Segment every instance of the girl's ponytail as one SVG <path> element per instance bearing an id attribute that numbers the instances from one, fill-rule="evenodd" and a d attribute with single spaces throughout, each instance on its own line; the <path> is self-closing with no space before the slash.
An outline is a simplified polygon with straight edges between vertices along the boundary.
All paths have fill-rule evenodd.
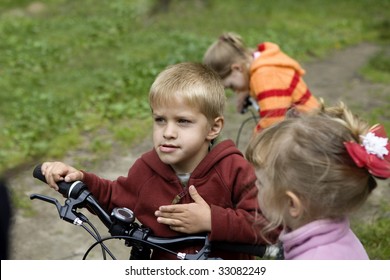
<path id="1" fill-rule="evenodd" d="M 227 44 L 234 48 L 240 55 L 245 55 L 247 51 L 247 49 L 241 37 L 237 34 L 230 32 L 222 34 L 219 38 L 219 41 Z"/>

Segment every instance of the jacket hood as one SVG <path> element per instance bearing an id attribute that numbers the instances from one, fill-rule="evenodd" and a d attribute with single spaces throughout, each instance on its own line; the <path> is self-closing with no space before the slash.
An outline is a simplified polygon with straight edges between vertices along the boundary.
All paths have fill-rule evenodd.
<path id="1" fill-rule="evenodd" d="M 282 67 L 291 68 L 299 72 L 300 75 L 304 75 L 305 71 L 298 62 L 291 58 L 280 50 L 279 46 L 270 42 L 266 42 L 258 45 L 258 51 L 260 52 L 260 56 L 254 59 L 251 65 L 250 70 L 251 75 L 260 68 L 265 66 Z"/>
<path id="2" fill-rule="evenodd" d="M 237 154 L 243 156 L 241 152 L 237 148 L 232 140 L 224 140 L 224 141 L 217 143 L 195 169 L 190 176 L 193 178 L 201 178 L 207 175 L 207 174 L 217 162 L 221 161 L 224 158 L 233 154 Z M 177 181 L 177 176 L 171 166 L 168 165 L 162 162 L 158 156 L 156 151 L 154 149 L 142 155 L 141 158 L 144 162 L 147 165 L 156 173 L 167 181 Z"/>

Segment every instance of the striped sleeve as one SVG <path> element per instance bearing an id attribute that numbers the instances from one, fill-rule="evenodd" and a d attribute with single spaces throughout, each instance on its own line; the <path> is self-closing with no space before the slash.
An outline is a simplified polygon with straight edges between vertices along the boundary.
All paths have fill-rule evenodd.
<path id="1" fill-rule="evenodd" d="M 310 91 L 298 72 L 293 71 L 289 76 L 287 71 L 285 71 L 284 75 L 277 75 L 278 79 L 273 78 L 265 80 L 263 78 L 263 83 L 268 82 L 268 87 L 273 86 L 273 88 L 264 89 L 260 91 L 257 91 L 256 98 L 260 108 L 260 120 L 256 128 L 257 132 L 258 131 L 284 119 L 287 111 L 292 107 L 296 107 L 298 111 L 306 112 L 313 108 L 318 108 L 319 104 Z"/>

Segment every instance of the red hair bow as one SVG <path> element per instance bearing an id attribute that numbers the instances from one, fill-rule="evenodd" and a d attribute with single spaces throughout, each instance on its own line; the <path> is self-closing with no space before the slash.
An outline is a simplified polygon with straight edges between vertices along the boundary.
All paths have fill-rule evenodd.
<path id="1" fill-rule="evenodd" d="M 358 167 L 366 168 L 372 175 L 376 177 L 385 179 L 390 177 L 390 145 L 385 131 L 383 125 L 376 124 L 378 125 L 373 126 L 365 136 L 361 136 L 362 140 L 362 145 L 352 141 L 343 143 L 345 146 L 349 154 L 352 158 Z"/>

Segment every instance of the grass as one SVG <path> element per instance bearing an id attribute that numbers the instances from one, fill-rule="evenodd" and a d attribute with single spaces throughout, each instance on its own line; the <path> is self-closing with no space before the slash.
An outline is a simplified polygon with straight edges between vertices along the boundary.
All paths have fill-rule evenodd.
<path id="1" fill-rule="evenodd" d="M 390 260 L 390 218 L 389 220 L 390 212 L 390 207 L 387 201 L 382 201 L 377 213 L 380 213 L 374 220 L 367 223 L 362 223 L 361 219 L 353 220 L 351 224 L 354 230 L 362 243 L 365 247 L 370 258 L 371 259 L 386 260 Z"/>
<path id="2" fill-rule="evenodd" d="M 150 124 L 149 109 L 147 101 L 148 90 L 156 75 L 167 65 L 183 61 L 200 61 L 209 44 L 225 30 L 240 33 L 250 47 L 264 41 L 273 41 L 283 46 L 284 51 L 303 62 L 328 55 L 332 51 L 365 41 L 388 44 L 390 37 L 390 0 L 355 0 L 247 1 L 243 6 L 242 1 L 228 0 L 203 0 L 185 1 L 173 0 L 169 11 L 165 13 L 150 14 L 151 9 L 157 0 L 124 0 L 102 1 L 97 5 L 95 0 L 74 1 L 68 0 L 46 0 L 40 10 L 32 9 L 28 0 L 2 0 L 0 7 L 0 173 L 38 158 L 60 158 L 68 151 L 82 147 L 96 154 L 109 152 L 113 142 L 129 145 L 149 133 Z M 389 82 L 389 53 L 384 51 L 375 58 L 361 71 L 367 78 L 376 82 Z M 390 131 L 389 116 L 389 97 L 381 96 L 384 100 L 382 104 L 370 112 L 364 112 L 364 108 L 358 109 L 374 122 L 379 119 Z M 388 220 L 378 223 L 378 229 L 390 227 Z"/>
<path id="3" fill-rule="evenodd" d="M 102 127 L 117 141 L 127 142 L 142 136 L 145 130 L 127 128 L 122 131 L 112 125 L 130 120 L 142 127 L 149 121 L 149 111 L 147 101 L 148 90 L 154 78 L 166 65 L 186 60 L 199 61 L 208 45 L 223 31 L 234 31 L 242 35 L 250 46 L 262 41 L 268 40 L 280 43 L 286 52 L 303 61 L 324 56 L 331 51 L 364 41 L 384 41 L 388 36 L 389 1 L 376 1 L 375 6 L 369 0 L 351 1 L 322 1 L 308 0 L 297 2 L 279 0 L 261 3 L 255 1 L 242 5 L 237 1 L 173 1 L 170 12 L 153 15 L 149 13 L 154 1 L 104 1 L 98 5 L 93 0 L 79 1 L 54 0 L 46 1 L 42 10 L 34 13 L 29 7 L 29 1 L 7 1 L 0 2 L 0 48 L 2 52 L 0 59 L 1 78 L 0 83 L 0 123 L 1 127 L 0 142 L 0 172 L 38 157 L 58 157 L 83 143 L 77 135 L 89 135 L 94 139 Z M 379 69 L 379 75 L 385 71 Z"/>

